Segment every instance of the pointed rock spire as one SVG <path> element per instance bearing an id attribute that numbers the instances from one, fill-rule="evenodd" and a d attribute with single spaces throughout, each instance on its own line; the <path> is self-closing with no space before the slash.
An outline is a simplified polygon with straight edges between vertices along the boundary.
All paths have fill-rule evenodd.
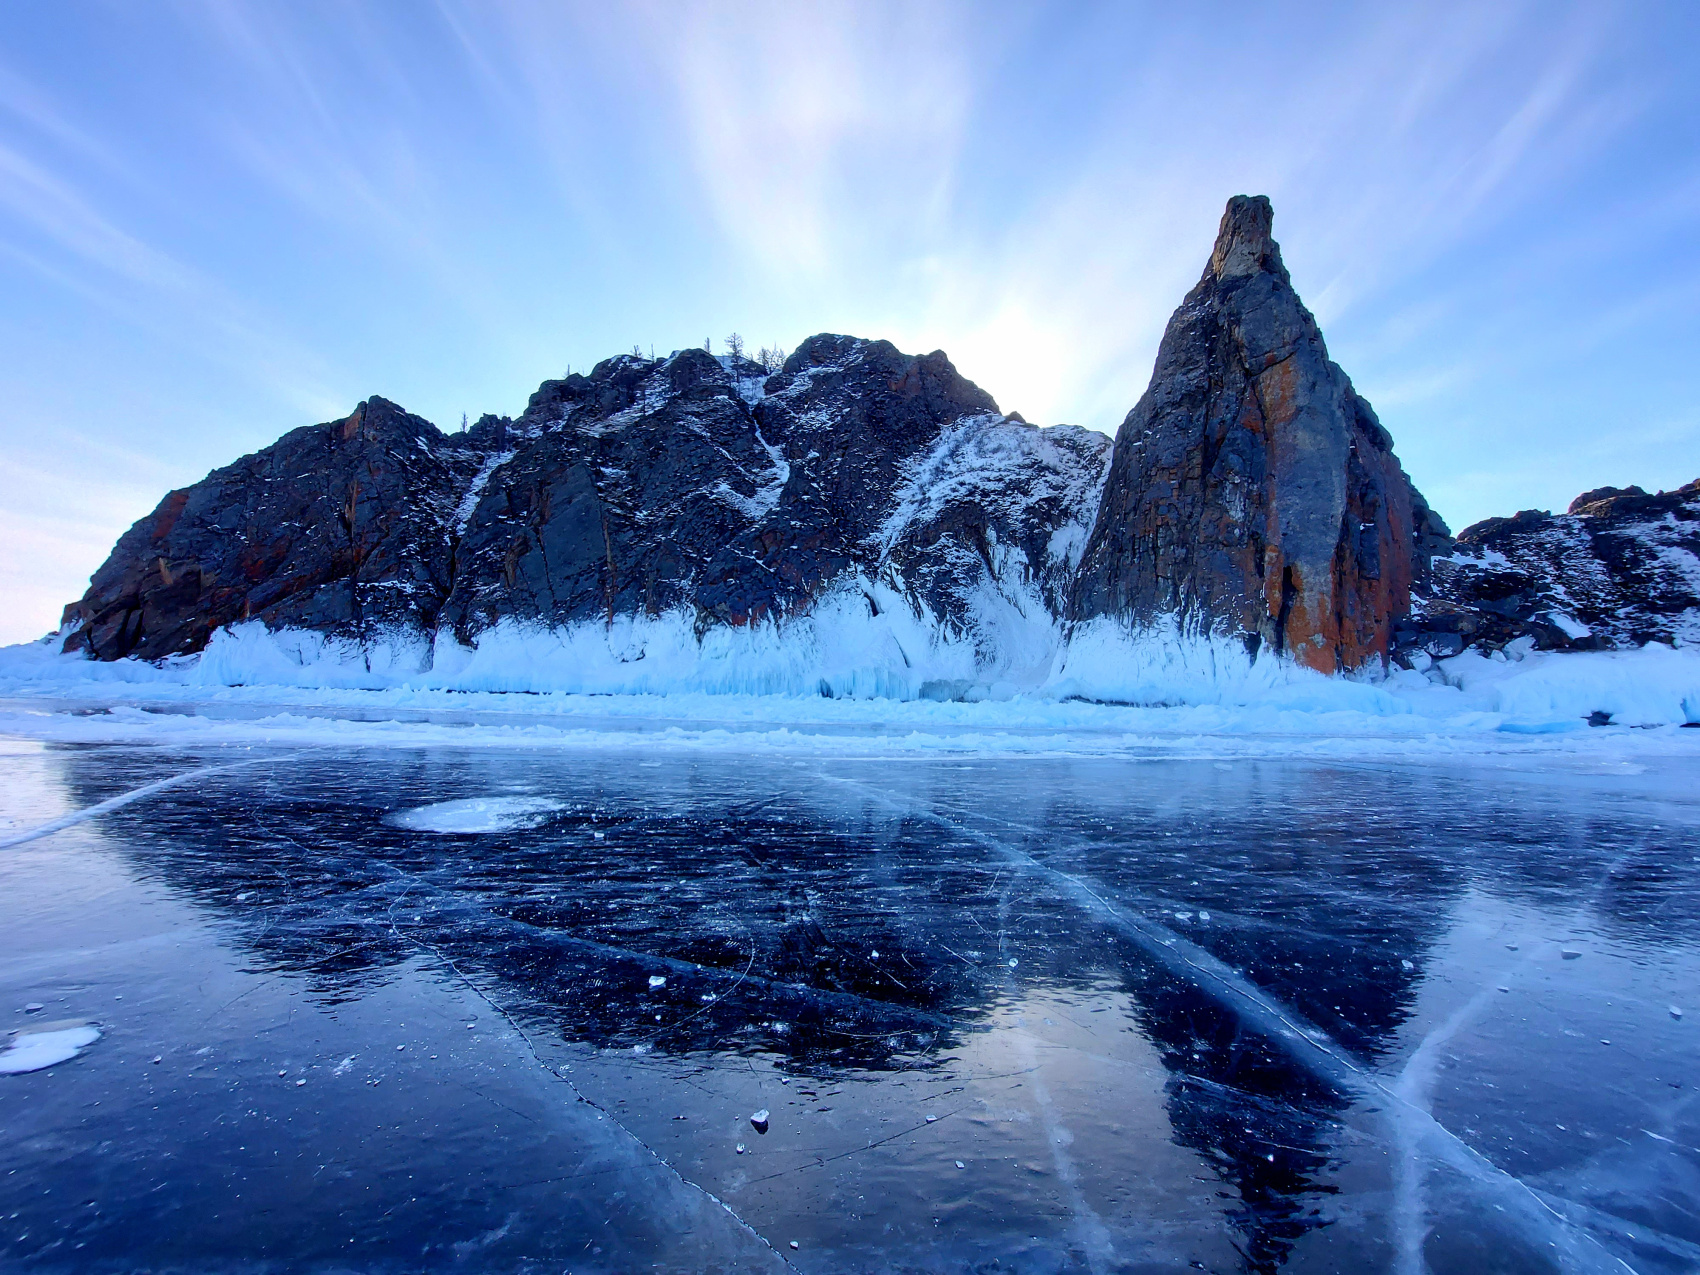
<path id="1" fill-rule="evenodd" d="M 1117 432 L 1111 471 L 1070 605 L 1074 621 L 1109 616 L 1143 626 L 1173 615 L 1189 633 L 1240 634 L 1252 650 L 1267 645 L 1323 672 L 1354 668 L 1388 654 L 1394 621 L 1409 613 L 1412 584 L 1426 579 L 1429 557 L 1447 533 L 1404 474 L 1372 409 L 1328 356 L 1321 332 L 1293 289 L 1271 232 L 1272 210 L 1267 197 L 1235 196 L 1227 205 L 1208 266 L 1167 326 L 1149 388 Z"/>

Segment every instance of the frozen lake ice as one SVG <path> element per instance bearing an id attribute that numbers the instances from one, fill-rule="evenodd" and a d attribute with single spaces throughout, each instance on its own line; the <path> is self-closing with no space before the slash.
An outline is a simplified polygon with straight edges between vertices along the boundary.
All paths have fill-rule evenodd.
<path id="1" fill-rule="evenodd" d="M 738 750 L 623 746 L 294 745 L 45 731 L 0 742 L 0 986 L 6 1031 L 76 1021 L 100 1035 L 54 1066 L 0 1077 L 0 1266 L 31 1271 L 751 1271 L 1690 1271 L 1700 1268 L 1700 794 L 1692 752 L 1512 746 L 1490 757 L 1125 752 L 1101 756 L 881 750 L 846 728 L 845 748 Z"/>

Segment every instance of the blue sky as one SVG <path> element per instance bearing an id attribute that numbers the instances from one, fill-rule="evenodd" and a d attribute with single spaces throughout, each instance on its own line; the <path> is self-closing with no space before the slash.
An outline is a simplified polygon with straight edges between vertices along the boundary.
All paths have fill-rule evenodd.
<path id="1" fill-rule="evenodd" d="M 485 411 L 516 413 L 539 381 L 636 345 L 663 352 L 738 330 L 755 346 L 829 330 L 889 338 L 911 352 L 942 348 L 1009 411 L 1112 431 L 1146 385 L 1163 323 L 1202 268 L 1226 197 L 1268 193 L 1288 266 L 1340 362 L 1379 411 L 1409 472 L 1455 529 L 1484 515 L 1563 504 L 1604 483 L 1672 487 L 1700 475 L 1700 6 L 1688 3 L 1268 4 L 583 4 L 457 0 L 93 3 L 7 5 L 0 26 L 0 445 L 0 641 L 33 638 L 52 626 L 123 529 L 177 487 L 299 425 L 332 418 L 379 393 L 449 429 Z"/>

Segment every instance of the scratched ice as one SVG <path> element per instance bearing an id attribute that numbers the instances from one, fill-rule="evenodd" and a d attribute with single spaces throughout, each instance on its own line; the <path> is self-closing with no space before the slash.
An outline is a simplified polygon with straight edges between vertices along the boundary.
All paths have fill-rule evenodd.
<path id="1" fill-rule="evenodd" d="M 1693 1271 L 1700 1261 L 1700 1061 L 1693 988 L 1700 985 L 1700 788 L 1681 760 L 1620 769 L 1553 757 L 1491 764 L 1027 758 L 773 758 L 459 750 L 186 751 L 15 742 L 0 747 L 7 829 L 57 828 L 0 852 L 0 1026 L 85 1019 L 100 1039 L 45 1070 L 0 1078 L 0 1266 L 30 1271 L 235 1270 L 1393 1271 Z"/>

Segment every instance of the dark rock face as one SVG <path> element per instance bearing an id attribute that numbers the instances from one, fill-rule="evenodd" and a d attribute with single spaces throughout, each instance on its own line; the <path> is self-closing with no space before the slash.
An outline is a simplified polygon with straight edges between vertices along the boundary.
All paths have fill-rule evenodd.
<path id="1" fill-rule="evenodd" d="M 1401 651 L 1444 657 L 1472 644 L 1491 650 L 1526 637 L 1541 649 L 1605 649 L 1640 645 L 1650 641 L 1700 643 L 1700 479 L 1676 491 L 1649 495 L 1637 487 L 1596 489 L 1579 496 L 1562 516 L 1533 510 L 1477 523 L 1460 533 L 1454 553 L 1435 559 L 1431 586 L 1399 633 Z"/>
<path id="2" fill-rule="evenodd" d="M 199 651 L 222 625 L 254 617 L 273 627 L 317 629 L 361 637 L 396 622 L 432 626 L 453 584 L 452 517 L 456 496 L 479 467 L 478 453 L 457 446 L 430 423 L 374 396 L 341 421 L 297 429 L 271 446 L 166 496 L 155 511 L 125 533 L 81 600 L 66 608 L 67 649 L 103 659 L 150 658 Z"/>
<path id="3" fill-rule="evenodd" d="M 304 429 L 168 498 L 122 538 L 83 599 L 67 608 L 68 648 L 106 659 L 198 652 L 220 626 L 247 619 L 361 639 L 449 630 L 465 644 L 504 618 L 551 626 L 684 609 L 698 626 L 747 624 L 802 612 L 828 590 L 880 580 L 947 629 L 969 632 L 979 591 L 988 585 L 1021 603 L 1037 597 L 1056 607 L 1102 481 L 1109 440 L 1072 426 L 1043 430 L 1000 416 L 992 397 L 961 377 L 942 353 L 908 357 L 887 343 L 824 334 L 805 341 L 778 372 L 688 349 L 661 361 L 621 355 L 582 375 L 544 383 L 516 421 L 487 415 L 464 434 L 448 436 L 382 399 L 371 399 L 344 421 Z"/>
<path id="4" fill-rule="evenodd" d="M 1229 201 L 1206 272 L 1168 323 L 1149 389 L 1118 430 L 1109 480 L 1073 594 L 1071 616 L 1078 621 L 1106 615 L 1142 626 L 1172 614 L 1188 632 L 1237 634 L 1326 672 L 1360 666 L 1389 652 L 1394 623 L 1408 612 L 1412 587 L 1426 582 L 1428 557 L 1448 541 L 1446 529 L 1403 474 L 1385 430 L 1343 372 L 1329 360 L 1320 331 L 1294 291 L 1270 232 L 1272 214 L 1268 199 L 1241 197 Z"/>

